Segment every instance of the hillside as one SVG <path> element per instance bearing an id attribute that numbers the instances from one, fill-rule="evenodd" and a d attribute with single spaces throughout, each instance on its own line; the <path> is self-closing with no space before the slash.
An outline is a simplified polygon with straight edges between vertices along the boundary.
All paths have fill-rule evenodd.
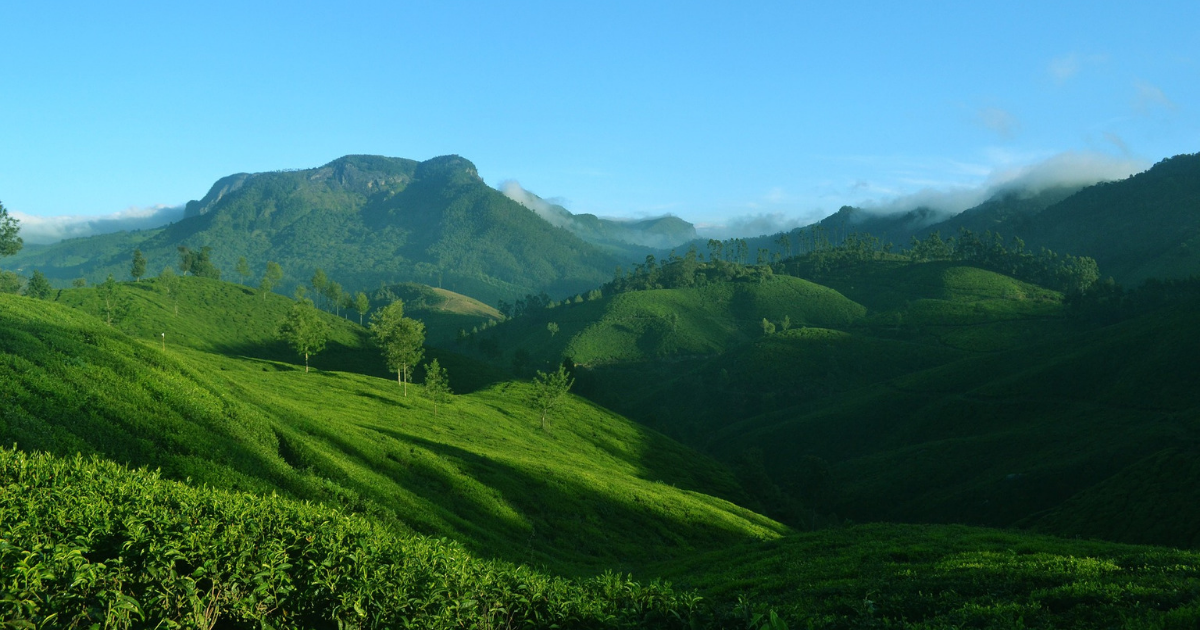
<path id="1" fill-rule="evenodd" d="M 774 611 L 792 628 L 1034 628 L 1048 630 L 1110 628 L 1193 628 L 1200 622 L 1200 554 L 1194 551 L 1061 539 L 1018 532 L 956 526 L 926 526 L 874 524 L 797 534 L 773 541 L 737 546 L 658 567 L 656 571 L 682 588 L 696 588 L 710 601 L 745 600 L 747 608 L 767 618 Z"/>
<path id="2" fill-rule="evenodd" d="M 802 471 L 791 465 L 798 451 L 826 462 L 837 489 L 826 505 L 855 520 L 974 523 L 997 526 L 1032 525 L 1045 532 L 1099 536 L 1114 540 L 1185 545 L 1195 542 L 1195 518 L 1190 510 L 1154 511 L 1162 519 L 1145 529 L 1131 525 L 1146 512 L 1123 513 L 1118 505 L 1174 505 L 1191 491 L 1178 484 L 1192 476 L 1200 403 L 1193 385 L 1200 372 L 1200 341 L 1189 324 L 1194 303 L 1170 307 L 1107 327 L 1053 336 L 1018 348 L 980 354 L 803 405 L 743 420 L 711 436 L 711 453 L 727 459 L 749 448 L 761 450 L 768 473 L 782 484 Z"/>
<path id="3" fill-rule="evenodd" d="M 317 267 L 350 290 L 371 290 L 386 282 L 421 281 L 476 297 L 486 303 L 542 290 L 559 296 L 586 289 L 606 279 L 623 260 L 559 228 L 484 183 L 472 163 L 458 156 L 444 156 L 423 162 L 375 156 L 347 156 L 315 169 L 235 175 L 220 179 L 203 199 L 188 203 L 185 218 L 163 228 L 69 240 L 21 253 L 5 263 L 27 274 L 37 268 L 61 285 L 81 276 L 96 284 L 110 274 L 127 279 L 131 252 L 139 247 L 149 261 L 149 274 L 180 262 L 176 247 L 212 247 L 212 260 L 228 279 L 234 279 L 236 261 L 244 255 L 257 279 L 269 259 L 281 264 L 286 275 L 280 290 L 289 294 L 294 284 L 306 284 Z"/>
<path id="4" fill-rule="evenodd" d="M 519 351 L 529 358 L 529 368 L 556 365 L 568 356 L 579 365 L 590 366 L 671 359 L 718 354 L 762 335 L 762 318 L 777 320 L 787 317 L 796 325 L 846 327 L 866 314 L 864 308 L 832 290 L 797 278 L 778 276 L 764 282 L 722 282 L 700 287 L 627 292 L 586 300 L 567 300 L 552 308 L 536 309 L 478 334 L 471 342 L 476 345 L 494 344 L 500 358 L 511 358 Z M 556 333 L 550 334 L 548 324 L 557 326 Z"/>
<path id="5" fill-rule="evenodd" d="M 708 620 L 695 597 L 656 583 L 645 586 L 611 573 L 588 580 L 566 580 L 505 563 L 479 559 L 452 542 L 396 531 L 365 518 L 289 499 L 199 488 L 162 480 L 156 473 L 128 470 L 104 461 L 30 455 L 3 449 L 0 460 L 0 523 L 5 524 L 0 552 L 0 574 L 3 622 L 10 627 L 101 627 L 119 629 L 153 627 L 407 627 L 438 628 L 479 627 L 588 628 L 696 627 Z"/>
<path id="6" fill-rule="evenodd" d="M 285 363 L 242 352 L 249 344 L 208 341 L 211 352 L 185 346 L 169 331 L 166 353 L 154 333 L 143 343 L 78 310 L 21 297 L 0 296 L 0 370 L 5 408 L 3 439 L 24 449 L 64 454 L 93 453 L 127 464 L 160 468 L 165 476 L 232 489 L 282 493 L 368 514 L 419 532 L 451 536 L 482 556 L 548 565 L 558 571 L 573 572 L 629 567 L 746 538 L 774 537 L 785 528 L 718 497 L 747 502 L 728 470 L 676 443 L 584 401 L 573 399 L 552 417 L 552 431 L 543 432 L 527 403 L 528 385 L 517 382 L 487 384 L 487 370 L 479 367 L 473 377 L 470 360 L 445 361 L 461 394 L 436 416 L 416 385 L 405 398 L 392 378 L 326 370 L 320 353 L 312 361 L 318 371 L 306 375 L 292 355 Z M 345 339 L 344 366 L 368 365 L 368 356 Z M 343 336 L 358 325 L 327 316 Z M 230 317 L 227 327 L 252 334 L 254 327 Z M 211 313 L 236 313 L 237 307 L 208 304 Z M 190 279 L 204 288 L 219 282 Z"/>

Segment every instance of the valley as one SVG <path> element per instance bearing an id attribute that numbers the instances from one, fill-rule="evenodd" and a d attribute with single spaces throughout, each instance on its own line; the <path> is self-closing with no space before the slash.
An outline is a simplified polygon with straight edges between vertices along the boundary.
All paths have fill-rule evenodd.
<path id="1" fill-rule="evenodd" d="M 0 610 L 11 627 L 431 627 L 927 628 L 968 627 L 1093 628 L 1119 617 L 1127 627 L 1193 627 L 1200 618 L 1199 520 L 1200 335 L 1194 324 L 1200 293 L 1189 258 L 1196 156 L 1174 157 L 1126 181 L 997 198 L 942 223 L 921 224 L 920 214 L 866 219 L 850 209 L 793 233 L 656 247 L 658 235 L 621 242 L 635 228 L 693 237 L 690 227 L 613 225 L 554 206 L 560 224 L 483 183 L 470 162 L 455 155 L 423 161 L 349 155 L 316 169 L 225 177 L 173 224 L 28 248 L 1 259 L 17 288 L 0 293 Z M 1107 240 L 1103 206 L 1141 198 L 1160 241 L 1139 250 Z M 397 367 L 381 334 L 385 310 L 414 323 L 416 357 Z M 540 407 L 552 374 L 562 375 L 571 392 Z M 318 343 L 286 334 L 285 320 L 318 332 Z M 909 240 L 896 248 L 881 234 L 903 224 Z"/>

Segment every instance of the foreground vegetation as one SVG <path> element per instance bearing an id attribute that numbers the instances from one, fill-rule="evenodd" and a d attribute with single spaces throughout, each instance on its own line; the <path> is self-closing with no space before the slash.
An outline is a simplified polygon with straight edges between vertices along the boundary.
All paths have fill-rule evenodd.
<path id="1" fill-rule="evenodd" d="M 225 492 L 164 481 L 155 473 L 127 470 L 107 461 L 56 458 L 1 449 L 0 456 L 0 620 L 6 628 L 468 628 L 601 628 L 686 627 L 699 620 L 698 597 L 659 583 L 641 584 L 611 573 L 585 580 L 565 580 L 505 563 L 479 560 L 452 542 L 400 533 L 361 517 L 277 497 Z"/>

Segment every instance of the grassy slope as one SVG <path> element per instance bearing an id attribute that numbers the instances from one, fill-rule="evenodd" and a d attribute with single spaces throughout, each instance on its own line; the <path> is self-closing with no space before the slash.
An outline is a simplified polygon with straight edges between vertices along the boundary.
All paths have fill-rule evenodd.
<path id="1" fill-rule="evenodd" d="M 1062 539 L 1017 532 L 955 526 L 927 526 L 878 524 L 799 534 L 759 544 L 741 545 L 660 567 L 658 571 L 681 587 L 699 588 L 709 600 L 735 600 L 740 594 L 763 608 L 775 608 L 792 627 L 831 628 L 1001 628 L 1088 629 L 1105 627 L 1194 629 L 1200 622 L 1200 554 L 1195 552 Z"/>
<path id="2" fill-rule="evenodd" d="M 426 344 L 441 347 L 451 347 L 458 337 L 459 331 L 468 331 L 491 320 L 499 320 L 503 318 L 499 311 L 471 297 L 443 289 L 415 283 L 404 283 L 387 287 L 393 294 L 404 302 L 407 316 L 421 320 L 426 326 Z"/>
<path id="3" fill-rule="evenodd" d="M 6 412 L 3 438 L 26 448 L 62 453 L 94 452 L 131 464 L 161 467 L 167 475 L 231 488 L 272 489 L 395 518 L 422 532 L 451 534 L 485 555 L 548 564 L 562 571 L 591 571 L 603 567 L 636 566 L 649 560 L 781 533 L 782 527 L 710 494 L 739 499 L 739 487 L 721 467 L 654 433 L 575 398 L 553 417 L 554 431 L 543 433 L 525 403 L 527 386 L 516 382 L 461 395 L 435 418 L 416 385 L 405 399 L 394 380 L 343 372 L 305 373 L 294 365 L 263 358 L 231 357 L 169 344 L 165 355 L 152 339 L 143 344 L 115 332 L 76 309 L 6 295 L 2 306 Z M 268 329 L 262 318 L 229 329 L 249 337 L 236 348 L 253 347 L 253 331 Z M 181 301 L 180 319 L 205 319 L 198 308 L 188 317 Z M 190 278 L 200 291 L 218 284 Z M 261 304 L 262 297 L 245 296 L 246 304 Z M 219 312 L 237 313 L 237 300 Z M 163 321 L 177 317 L 162 307 Z M 146 291 L 146 300 L 163 296 Z"/>
<path id="4" fill-rule="evenodd" d="M 1068 336 L 1019 349 L 976 356 L 829 399 L 817 408 L 779 411 L 736 424 L 714 438 L 715 450 L 730 453 L 752 446 L 765 450 L 778 475 L 787 476 L 785 455 L 795 457 L 794 446 L 829 461 L 838 480 L 839 512 L 856 519 L 952 522 L 1004 525 L 1035 520 L 1041 514 L 1168 447 L 1194 444 L 1200 437 L 1200 398 L 1193 384 L 1200 375 L 1200 337 L 1194 333 L 1190 307 L 1166 310 L 1100 330 Z M 1103 499 L 1092 497 L 1088 509 L 1045 522 L 1045 529 L 1056 532 L 1054 523 L 1074 522 L 1060 531 L 1085 533 L 1134 542 L 1165 541 L 1120 521 L 1098 520 L 1079 528 L 1081 515 L 1101 516 Z M 1171 502 L 1171 492 L 1156 482 L 1168 472 L 1134 476 L 1122 483 L 1123 497 L 1152 502 Z M 1194 539 L 1195 514 L 1186 509 L 1174 511 L 1158 529 L 1187 533 L 1171 542 L 1182 545 Z"/>
<path id="5" fill-rule="evenodd" d="M 354 628 L 456 628 L 467 627 L 594 628 L 687 627 L 689 621 L 703 622 L 694 598 L 658 584 L 643 586 L 611 573 L 588 580 L 564 580 L 500 562 L 480 560 L 449 541 L 399 533 L 366 519 L 279 497 L 226 492 L 165 481 L 152 472 L 126 470 L 109 462 L 61 459 L 0 449 L 0 587 L 0 617 L 5 627 L 20 628 L 249 628 L 253 627 Z"/>
<path id="6" fill-rule="evenodd" d="M 630 292 L 538 311 L 506 322 L 480 335 L 496 339 L 506 359 L 519 349 L 529 352 L 536 367 L 555 365 L 565 357 L 570 357 L 580 366 L 638 362 L 721 353 L 762 335 L 761 320 L 766 317 L 776 321 L 789 316 L 795 325 L 846 327 L 862 317 L 866 309 L 829 289 L 797 278 L 777 277 L 765 283 L 723 283 L 697 288 Z M 546 328 L 551 321 L 559 326 L 559 333 L 552 335 Z"/>

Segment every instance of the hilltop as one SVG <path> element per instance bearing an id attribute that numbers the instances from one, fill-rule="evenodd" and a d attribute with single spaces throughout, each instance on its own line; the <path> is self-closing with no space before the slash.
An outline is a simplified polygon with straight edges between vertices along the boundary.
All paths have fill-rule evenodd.
<path id="1" fill-rule="evenodd" d="M 422 162 L 376 156 L 347 156 L 315 169 L 234 175 L 220 179 L 202 199 L 188 203 L 184 219 L 162 228 L 73 239 L 19 253 L 9 264 L 27 273 L 35 267 L 62 285 L 80 276 L 95 284 L 110 274 L 125 279 L 133 250 L 139 247 L 149 261 L 150 274 L 178 262 L 177 247 L 212 248 L 212 262 L 231 280 L 239 257 L 246 257 L 256 279 L 268 260 L 281 263 L 285 276 L 280 289 L 288 293 L 295 284 L 305 284 L 318 267 L 351 290 L 373 289 L 383 283 L 419 281 L 466 294 L 488 303 L 529 292 L 573 293 L 602 282 L 623 259 L 547 221 L 484 183 L 471 162 L 458 156 L 443 156 Z"/>

